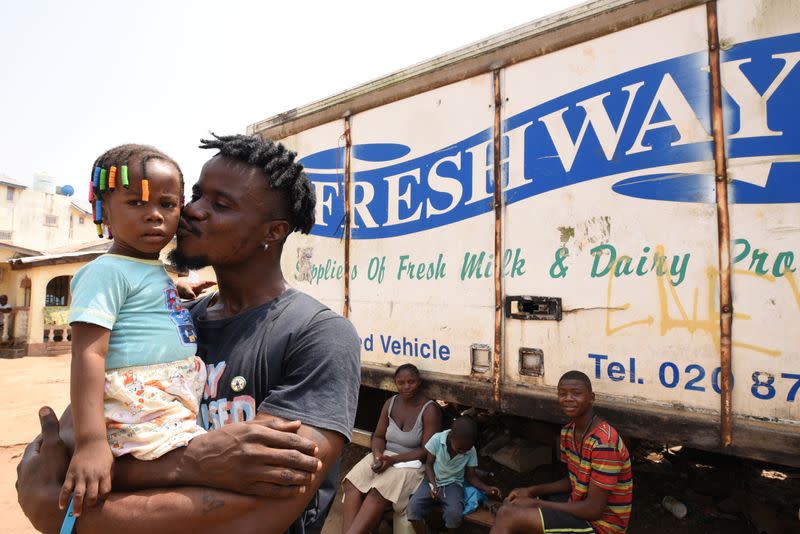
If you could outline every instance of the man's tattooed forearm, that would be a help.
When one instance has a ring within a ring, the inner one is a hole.
[[[209,514],[213,511],[224,506],[225,505],[224,500],[209,493],[204,492],[202,498],[203,503],[203,507],[202,512],[204,516]]]

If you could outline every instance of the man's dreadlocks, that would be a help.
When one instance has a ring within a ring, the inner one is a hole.
[[[272,189],[282,192],[286,196],[289,212],[289,222],[293,225],[293,230],[308,234],[314,225],[316,197],[312,184],[303,171],[303,166],[295,161],[296,153],[287,149],[281,144],[254,136],[241,135],[219,136],[212,133],[214,139],[201,139],[200,149],[218,149],[220,155],[242,161],[259,168],[267,178],[267,185]]]

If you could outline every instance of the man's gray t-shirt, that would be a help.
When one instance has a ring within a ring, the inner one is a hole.
[[[202,427],[215,430],[225,425],[253,419],[258,411],[290,420],[300,420],[303,424],[337,432],[350,439],[355,418],[360,380],[360,353],[359,340],[351,323],[308,295],[291,288],[272,301],[229,318],[214,320],[205,319],[205,311],[212,297],[202,298],[190,306],[198,341],[198,354],[207,365],[208,379],[201,404],[199,417]],[[320,515],[327,512],[338,482],[338,469],[331,468],[317,495],[313,498],[305,512],[287,532],[300,534],[305,531],[304,526],[317,525]]]

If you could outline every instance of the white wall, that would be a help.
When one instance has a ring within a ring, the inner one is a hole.
[[[0,240],[21,247],[42,251],[90,241],[97,238],[91,216],[87,216],[73,206],[69,197],[27,189],[13,188],[3,185],[0,189],[0,232],[12,232],[9,240],[4,234],[0,234]],[[13,190],[13,200],[8,200],[9,190]],[[55,218],[55,224],[47,219],[49,215]],[[85,221],[80,224],[81,216]]]

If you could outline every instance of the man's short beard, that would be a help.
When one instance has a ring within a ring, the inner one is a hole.
[[[209,259],[205,256],[195,257],[188,257],[182,254],[177,247],[170,251],[167,258],[174,267],[180,271],[196,270],[210,265]]]

